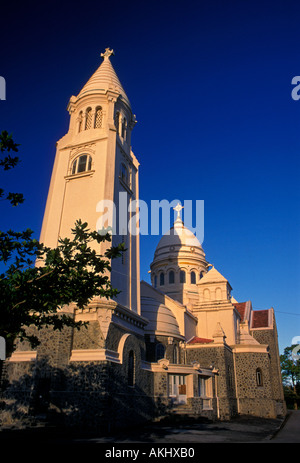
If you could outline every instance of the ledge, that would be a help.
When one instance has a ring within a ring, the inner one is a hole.
[[[209,368],[201,368],[197,369],[192,365],[176,364],[172,364],[168,363],[167,359],[163,359],[161,359],[158,363],[142,361],[141,368],[144,370],[150,371],[154,373],[158,373],[159,372],[163,373],[176,374],[197,374],[203,376],[214,376],[216,373],[216,369],[213,370]],[[162,360],[165,360],[166,363],[162,362]]]
[[[81,361],[79,362],[88,361],[110,361],[116,363],[120,363],[119,356],[119,354],[113,351],[105,349],[81,349],[77,350],[72,350],[70,360],[70,362]]]
[[[69,180],[77,178],[80,178],[88,176],[92,176],[94,174],[95,170],[88,170],[90,171],[86,171],[74,174],[71,174],[64,177],[66,179],[64,180]]]
[[[268,354],[269,352],[269,346],[265,344],[236,344],[238,345],[231,346],[232,348],[233,353],[237,354],[238,353],[263,353]]]
[[[36,360],[37,355],[37,351],[16,351],[12,353],[11,357],[6,360],[9,362],[31,362]]]

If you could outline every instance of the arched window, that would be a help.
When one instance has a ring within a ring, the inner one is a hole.
[[[196,275],[194,271],[192,271],[191,274],[191,284],[196,284]]]
[[[201,280],[204,275],[204,272],[202,271],[201,270],[199,277]]]
[[[118,112],[116,112],[114,120],[114,123],[117,130],[118,135],[119,134],[120,126],[120,113]]]
[[[203,295],[204,301],[210,301],[211,297],[210,294],[210,290],[207,288],[205,288],[203,292]]]
[[[127,123],[126,118],[123,118],[122,123],[122,128],[121,135],[124,140],[126,140],[126,135]]]
[[[73,176],[76,172],[77,164],[77,159],[73,162],[72,167],[72,174]]]
[[[260,368],[257,368],[256,371],[256,380],[257,386],[261,386],[263,385],[263,381],[262,372]]]
[[[73,161],[71,173],[72,173],[72,175],[83,172],[92,170],[91,169],[92,163],[92,157],[85,154],[80,156]]]
[[[221,288],[217,287],[219,288],[216,288],[215,292],[215,296],[216,300],[221,300],[222,298],[222,292]]]
[[[181,270],[180,273],[180,283],[185,283],[186,281],[186,275],[185,271]]]
[[[156,345],[156,361],[160,360],[160,359],[164,358],[165,353],[165,349],[163,345],[163,344],[160,343]]]
[[[128,361],[128,385],[132,387],[134,386],[135,382],[135,356],[133,351],[132,350],[129,352]]]
[[[129,184],[129,177],[127,168],[124,163],[121,163],[120,166],[120,171],[119,176],[122,181],[127,185]]]
[[[83,155],[78,158],[78,162],[77,173],[83,172],[85,171],[90,170],[89,162],[88,162],[90,158],[86,155]]]
[[[82,111],[80,111],[78,119],[78,132],[81,132],[82,130],[83,115]]]
[[[160,273],[160,286],[163,286],[164,284],[164,273]]]
[[[173,351],[173,362],[174,364],[178,364],[179,362],[179,352],[178,347],[179,346],[175,345]]]
[[[172,270],[170,271],[169,272],[169,284],[174,284],[175,280],[175,275],[173,270]]]
[[[102,109],[101,107],[97,107],[95,113],[94,129],[95,128],[101,128],[102,126],[102,120],[103,114]]]
[[[86,113],[85,130],[87,130],[91,128],[92,124],[92,110],[91,108],[87,108]]]

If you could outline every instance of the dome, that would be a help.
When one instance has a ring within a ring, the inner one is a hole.
[[[163,304],[150,297],[141,297],[141,315],[149,321],[148,325],[145,328],[145,333],[150,334],[163,335],[168,336],[181,337],[178,323],[175,317],[170,309]]]
[[[182,246],[183,245],[201,247],[201,245],[199,241],[193,233],[186,227],[184,225],[181,219],[177,218],[173,226],[168,232],[164,234],[157,246],[156,251],[160,248],[165,246],[178,245]]]
[[[178,217],[175,222],[173,227],[169,231],[163,235],[156,248],[153,262],[179,254],[179,253],[183,255],[186,253],[192,254],[196,257],[205,259],[205,254],[199,241],[193,233],[186,227],[184,225],[181,219]]]

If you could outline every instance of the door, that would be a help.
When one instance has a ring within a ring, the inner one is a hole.
[[[187,401],[186,380],[186,377],[183,375],[169,375],[169,395],[172,399],[174,404],[185,404]]]

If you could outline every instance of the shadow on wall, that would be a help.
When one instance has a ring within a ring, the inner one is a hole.
[[[50,365],[45,357],[34,364],[28,364],[19,378],[3,385],[0,402],[0,426],[14,426],[20,428],[37,424],[42,421],[54,425],[70,428],[101,430],[107,432],[144,423],[166,412],[169,404],[163,398],[159,398],[155,401],[149,394],[151,388],[152,376],[146,371],[142,383],[146,387],[130,386],[122,374],[119,364],[102,364],[98,362],[75,362],[64,368],[55,368]],[[20,366],[11,364],[7,366],[7,374],[10,378],[11,369],[16,369]]]

